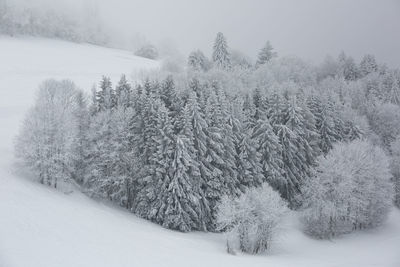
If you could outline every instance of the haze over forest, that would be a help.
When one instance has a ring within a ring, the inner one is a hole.
[[[65,12],[69,10],[75,15],[77,10],[90,9],[93,15],[101,18],[109,32],[114,34],[118,33],[118,38],[114,38],[114,42],[128,44],[134,39],[136,43],[146,40],[158,46],[177,49],[185,58],[192,49],[200,49],[210,55],[212,47],[208,44],[213,42],[216,33],[221,30],[227,37],[231,48],[242,51],[254,59],[266,40],[270,40],[280,55],[296,55],[316,63],[321,62],[328,54],[335,57],[343,50],[359,61],[364,54],[374,54],[378,61],[387,63],[391,67],[400,67],[400,54],[397,50],[400,46],[400,1],[396,0],[375,1],[371,0],[338,1],[330,0],[325,1],[313,0],[300,1],[288,0],[281,1],[269,0],[223,0],[215,1],[209,0],[197,1],[175,0],[170,1],[156,0],[135,0],[131,1],[123,0],[108,1],[104,0],[37,0],[33,2],[25,0],[15,0],[11,1],[44,7],[44,3],[52,7],[62,8]]]

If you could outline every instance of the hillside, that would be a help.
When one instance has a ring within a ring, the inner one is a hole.
[[[110,76],[114,81],[123,73],[129,74],[142,68],[157,68],[157,62],[136,57],[125,51],[110,49],[89,45],[42,39],[0,37],[0,126],[0,207],[0,267],[14,267],[93,266],[269,266],[353,266],[400,266],[399,248],[400,240],[400,210],[394,210],[386,224],[379,229],[352,234],[332,241],[317,241],[304,236],[299,229],[295,214],[290,214],[286,221],[285,232],[279,244],[271,254],[264,256],[230,255],[225,252],[224,235],[197,233],[184,234],[167,230],[140,219],[124,210],[92,200],[77,191],[67,195],[29,180],[29,175],[20,172],[13,162],[13,137],[16,133],[25,113],[34,99],[34,91],[42,80],[48,78],[69,78],[76,82],[78,86],[87,90],[104,75]]]

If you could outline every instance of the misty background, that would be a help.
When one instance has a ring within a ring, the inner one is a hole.
[[[366,53],[374,54],[379,62],[385,62],[391,67],[400,67],[400,0],[392,0],[376,1],[372,0],[306,0],[302,1],[290,0],[205,0],[199,1],[177,0],[72,0],[8,0],[8,1],[43,7],[61,8],[75,17],[82,10],[90,10],[92,16],[101,19],[106,30],[114,35],[113,42],[119,46],[129,47],[136,43],[149,42],[165,49],[175,49],[185,56],[192,50],[200,49],[209,55],[217,32],[223,32],[231,49],[240,50],[254,59],[268,39],[280,55],[296,55],[314,62],[321,62],[328,54],[335,57],[343,50],[358,60]]]

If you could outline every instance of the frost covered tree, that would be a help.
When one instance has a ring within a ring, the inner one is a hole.
[[[131,90],[132,90],[131,86],[128,82],[125,75],[122,75],[117,86],[116,87],[115,93],[116,95],[116,104],[125,108],[131,106]]]
[[[213,60],[215,66],[218,68],[226,70],[230,69],[231,65],[230,54],[228,50],[228,47],[226,39],[223,33],[219,32],[215,40],[213,48],[212,60]]]
[[[284,107],[282,110],[282,124],[275,125],[275,131],[278,137],[282,150],[281,149],[283,172],[283,184],[279,184],[277,188],[282,195],[292,206],[295,205],[296,197],[301,193],[300,190],[301,186],[310,175],[310,170],[313,166],[315,162],[316,152],[313,147],[309,144],[308,139],[315,134],[312,130],[305,125],[305,118],[303,110],[296,104],[295,98],[291,98],[286,102]]]
[[[247,70],[251,68],[252,68],[253,64],[252,63],[252,59],[242,52],[237,50],[233,50],[232,52],[231,50],[231,64],[233,68],[237,68]]]
[[[257,142],[251,138],[249,131],[244,129],[241,125],[240,121],[231,115],[228,122],[233,132],[234,136],[235,156],[236,160],[235,161],[236,169],[238,177],[238,186],[243,193],[247,188],[252,187],[257,187],[261,185],[264,181],[264,177],[262,171],[261,158],[261,154],[257,150]]]
[[[391,145],[391,171],[393,176],[393,180],[395,188],[395,193],[394,202],[397,207],[400,208],[400,140],[399,135]]]
[[[134,52],[135,55],[138,56],[154,60],[158,59],[159,55],[159,53],[156,47],[150,44],[145,44]]]
[[[283,176],[283,160],[281,155],[282,151],[282,147],[280,143],[278,138],[274,132],[272,127],[268,120],[269,119],[262,119],[258,120],[256,125],[252,131],[251,137],[256,143],[257,150],[260,154],[260,160],[262,167],[263,174],[265,181],[269,182],[273,187],[277,188],[281,185],[285,183]]]
[[[85,149],[74,142],[84,141],[80,127],[84,127],[85,105],[82,101],[82,95],[71,81],[65,80],[61,81],[51,80],[46,80],[39,87],[35,104],[26,117],[16,141],[16,154],[25,164],[31,168],[37,177],[40,183],[55,187],[60,183],[76,177],[79,172],[76,172],[77,160],[81,160],[84,156],[84,152],[79,149]],[[74,154],[79,151],[83,154]]]
[[[273,58],[277,57],[277,52],[273,51],[274,50],[272,46],[268,40],[265,45],[261,50],[258,55],[258,60],[257,58],[256,66],[258,67],[265,64],[265,63],[270,62]]]
[[[329,238],[356,230],[375,227],[384,222],[390,210],[393,197],[393,186],[389,166],[389,160],[381,148],[371,145],[368,141],[356,140],[350,143],[337,143],[326,156],[321,156],[318,160],[318,166],[314,176],[303,186],[304,211],[302,218],[305,232],[317,238]]]
[[[218,207],[218,227],[227,231],[227,248],[229,253],[234,253],[234,249],[239,249],[243,252],[251,254],[260,254],[270,249],[276,240],[283,217],[287,211],[286,204],[274,190],[268,184],[264,184],[258,188],[251,188],[237,198],[232,198],[228,196],[223,197]]]
[[[112,109],[116,104],[116,100],[114,88],[113,90],[112,85],[110,78],[103,76],[102,80],[100,83],[100,91],[98,91],[96,95],[97,111],[101,111],[108,110]]]
[[[339,54],[338,60],[339,64],[339,68],[344,78],[349,81],[353,81],[359,78],[360,75],[358,66],[357,65],[352,57],[347,57],[343,51]]]
[[[207,58],[201,50],[198,50],[191,52],[188,57],[188,66],[192,69],[196,71],[206,71],[210,69],[211,65],[208,58]]]
[[[316,96],[311,96],[307,101],[307,106],[313,115],[315,119],[315,123],[316,129],[319,135],[319,147],[322,153],[326,153],[332,148],[334,143],[340,140],[340,138],[337,134],[335,127],[334,119],[331,107]]]
[[[371,73],[379,71],[378,70],[378,66],[376,62],[375,58],[373,55],[367,54],[362,59],[360,63],[360,72],[362,76],[365,76]]]

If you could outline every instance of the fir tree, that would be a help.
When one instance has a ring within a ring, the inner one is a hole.
[[[226,39],[223,34],[223,33],[219,32],[214,43],[213,49],[213,53],[212,58],[214,63],[217,68],[228,70],[231,66],[230,58],[230,54],[228,50],[228,47]]]
[[[128,82],[125,75],[122,75],[118,84],[116,87],[116,95],[117,105],[120,106],[127,108],[127,107],[131,106],[131,98],[130,100],[131,94],[131,86]]]
[[[116,99],[114,89],[113,91],[112,86],[110,78],[103,76],[102,80],[100,83],[100,90],[101,91],[97,92],[97,97],[96,101],[97,105],[97,110],[99,111],[103,111],[107,109],[109,110],[113,108],[114,107],[116,103]]]
[[[283,164],[281,155],[282,151],[282,147],[279,143],[279,139],[274,132],[272,127],[267,118],[258,121],[252,132],[252,139],[257,142],[257,150],[261,156],[261,162],[264,178],[270,184],[275,187],[284,182],[281,180],[283,179],[282,174],[283,174],[282,165]]]
[[[362,59],[360,63],[360,71],[362,76],[365,76],[371,73],[379,71],[378,70],[378,66],[376,62],[375,58],[373,55],[367,54]]]
[[[273,51],[273,48],[269,41],[267,41],[267,42],[258,55],[258,60],[257,58],[256,66],[258,67],[268,62],[270,62],[273,58],[277,57],[277,52]]]

